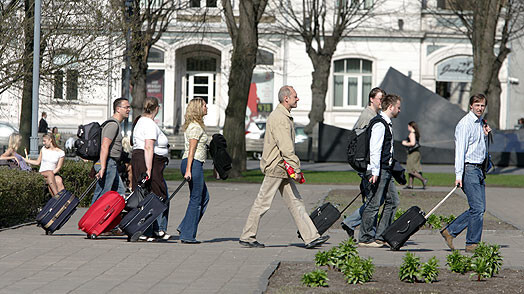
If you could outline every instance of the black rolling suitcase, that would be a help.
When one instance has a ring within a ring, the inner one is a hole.
[[[64,189],[58,193],[58,197],[53,197],[49,200],[41,211],[37,215],[36,219],[37,225],[43,228],[47,235],[51,234],[62,227],[70,218],[76,210],[79,203],[96,184],[97,180],[95,179],[86,190],[79,198],[72,194],[71,192]]]
[[[149,193],[138,205],[138,206],[126,214],[119,225],[120,229],[128,235],[128,241],[136,242],[145,231],[168,207],[169,203],[175,195],[187,181],[185,178],[182,182],[170,196],[164,201],[158,196],[153,193]]]
[[[417,205],[410,208],[401,216],[386,229],[382,236],[389,245],[392,250],[399,250],[411,236],[417,232],[426,222],[429,216],[454,193],[457,187],[454,187],[451,192],[450,192],[426,215]]]
[[[325,233],[340,217],[353,203],[362,193],[361,192],[341,211],[339,211],[334,205],[329,202],[325,203],[319,207],[314,210],[310,215],[310,217],[314,224],[317,229],[318,233],[321,235]],[[302,239],[300,234],[297,230],[298,237]]]

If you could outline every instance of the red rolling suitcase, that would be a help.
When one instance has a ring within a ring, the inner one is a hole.
[[[87,233],[88,238],[97,238],[101,233],[109,231],[116,227],[120,222],[122,218],[121,214],[126,204],[125,198],[115,191],[108,191],[97,200],[88,210],[80,220],[78,224],[79,229]]]

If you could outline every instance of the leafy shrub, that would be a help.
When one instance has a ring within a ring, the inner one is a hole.
[[[420,260],[420,258],[409,252],[408,251],[403,259],[404,263],[400,266],[399,277],[401,281],[412,283],[416,282],[417,277],[420,265],[421,265]]]
[[[453,252],[447,256],[447,264],[452,272],[463,274],[471,270],[471,257],[463,255],[457,250],[453,250]]]
[[[490,266],[486,258],[484,257],[478,257],[473,259],[471,266],[473,273],[469,277],[473,277],[477,276],[477,281],[481,281],[483,279],[481,278],[486,278],[490,277]]]
[[[428,223],[430,227],[434,229],[441,229],[442,227],[441,222],[441,218],[438,216],[434,214],[433,214],[429,216],[427,220],[427,225]]]
[[[85,192],[89,185],[93,180],[89,177],[89,173],[93,164],[91,161],[85,162],[81,160],[77,161],[73,160],[65,160],[62,168],[59,174],[62,176],[65,188],[73,193],[74,196],[80,197],[83,192]],[[93,195],[93,188],[80,203],[80,206],[89,206]]]
[[[315,265],[318,266],[323,266],[330,265],[329,261],[330,262],[332,254],[331,250],[329,251],[320,251],[315,254]]]
[[[446,216],[439,215],[441,216],[439,216],[441,223],[445,223],[447,225],[454,221],[456,217],[452,214],[450,214],[450,215],[446,217]]]
[[[329,280],[327,277],[327,272],[323,270],[319,269],[317,269],[303,275],[302,279],[302,283],[307,286],[310,287],[327,287],[328,285],[327,281]]]
[[[490,245],[483,242],[480,242],[474,252],[473,259],[481,258],[485,259],[488,267],[487,272],[488,270],[489,277],[493,277],[494,275],[498,273],[502,265],[502,257],[500,254],[500,246],[495,244],[496,245]]]
[[[359,283],[362,284],[371,280],[375,269],[372,262],[372,258],[364,259],[357,255],[354,255],[345,263],[341,269],[345,276],[348,283],[351,284],[355,284]]]
[[[419,276],[420,280],[424,280],[424,282],[428,283],[432,283],[437,280],[437,278],[439,274],[438,259],[436,257],[432,257],[430,260],[422,265],[419,272]]]
[[[38,211],[50,197],[50,195],[46,187],[44,177],[35,172],[28,172],[2,167],[0,170],[0,228],[7,227],[30,221],[33,221]]]
[[[395,215],[394,220],[396,220],[405,213],[405,210],[404,210],[400,208],[395,212]]]

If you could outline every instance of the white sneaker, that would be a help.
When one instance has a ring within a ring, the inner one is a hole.
[[[383,244],[380,244],[375,241],[370,242],[366,243],[360,242],[358,243],[359,247],[367,247],[376,248],[380,248],[384,246]]]
[[[160,232],[155,232],[154,234],[158,239],[163,240],[169,240],[171,237],[172,236],[168,234],[164,231],[158,231]]]
[[[151,242],[155,240],[153,237],[148,237],[144,235],[143,235],[141,236],[140,236],[138,240],[141,241]]]

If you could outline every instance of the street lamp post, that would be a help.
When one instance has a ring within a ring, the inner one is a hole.
[[[125,0],[126,14],[126,23],[127,27],[126,32],[126,43],[125,56],[124,91],[124,97],[130,100],[130,76],[131,72],[130,67],[130,36],[131,34],[130,25],[133,6],[133,0]],[[124,126],[125,134],[127,134],[128,126],[128,120],[124,120]]]
[[[40,32],[41,10],[41,0],[35,0],[34,23],[34,37],[33,60],[33,72],[32,95],[32,121],[30,143],[30,154],[33,158],[38,156],[38,144],[39,140],[38,133],[38,121],[39,99],[39,72],[40,50]]]

